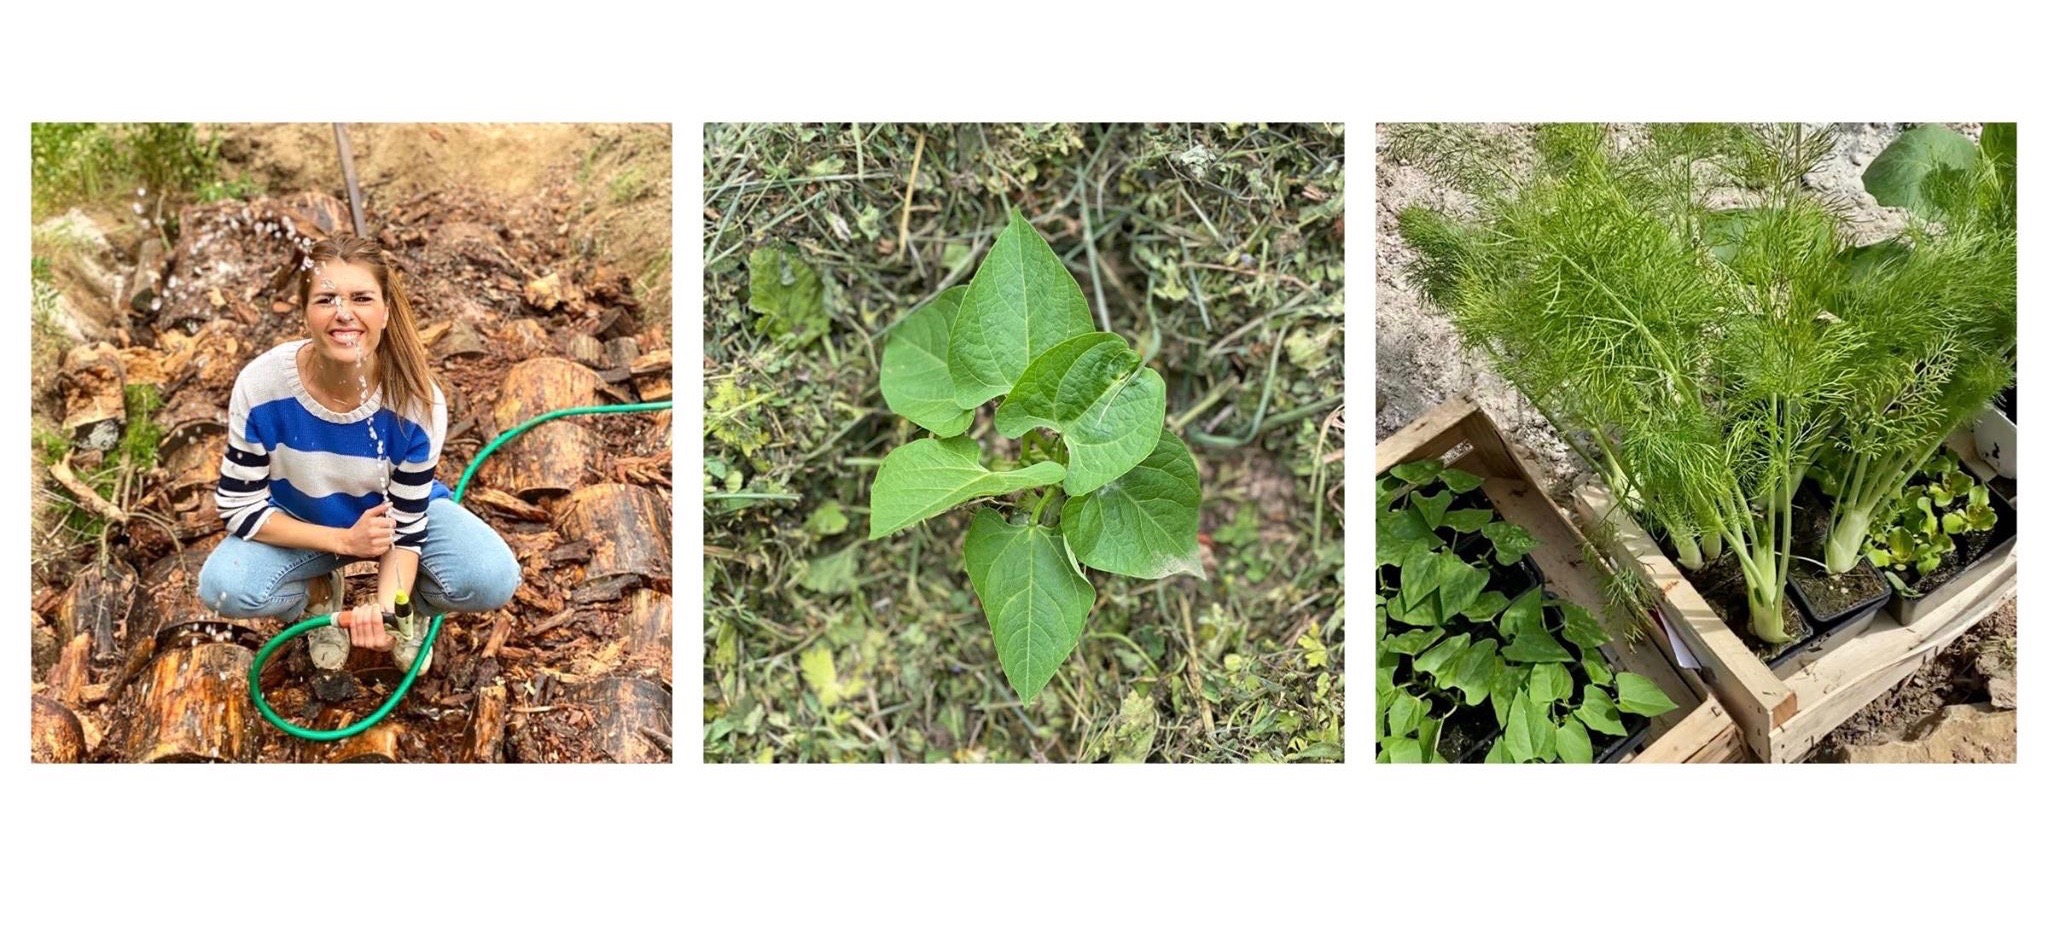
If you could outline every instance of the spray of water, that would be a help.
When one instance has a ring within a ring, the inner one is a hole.
[[[390,501],[389,486],[391,467],[383,442],[375,426],[374,412],[365,422],[379,465],[379,479],[382,496],[385,502]],[[366,401],[370,398],[365,342],[366,330],[350,336],[346,339],[355,350],[354,370],[361,400]],[[322,287],[332,298],[338,315],[340,309],[346,307],[333,281],[325,275],[323,267],[316,267],[315,275],[319,276]],[[355,323],[360,327],[363,323],[359,320]]]

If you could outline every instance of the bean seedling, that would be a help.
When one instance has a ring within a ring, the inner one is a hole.
[[[963,548],[966,571],[990,624],[1002,670],[1021,700],[1033,700],[1078,643],[1096,593],[1080,567],[1151,580],[1181,573],[1203,576],[1196,538],[1200,504],[1200,476],[1186,443],[1165,429],[1165,382],[1122,338],[1096,330],[1081,288],[1043,238],[1016,211],[967,286],[946,290],[899,322],[884,349],[880,382],[888,407],[932,434],[897,447],[884,456],[871,488],[869,539],[879,539],[974,500],[1020,495],[1010,507],[982,506],[973,516]],[[984,465],[982,445],[966,435],[981,405],[1000,397],[992,425],[1005,438],[1021,440],[1016,463],[994,470]]]

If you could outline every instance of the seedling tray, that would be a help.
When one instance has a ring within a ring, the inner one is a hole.
[[[1607,605],[1588,557],[1594,555],[1584,537],[1548,495],[1522,458],[1484,411],[1461,396],[1444,403],[1377,444],[1375,477],[1397,465],[1423,458],[1436,458],[1486,479],[1481,487],[1503,519],[1524,527],[1539,543],[1530,553],[1549,592],[1601,615]],[[1679,708],[1651,720],[1638,734],[1651,741],[1683,724],[1701,706],[1711,701],[1704,682],[1696,675],[1678,668],[1662,638],[1633,641],[1619,635],[1603,649],[1615,670],[1633,672],[1653,681]],[[1631,760],[1640,740],[1632,736],[1595,754]]]
[[[1920,665],[2017,592],[2017,555],[2011,548],[1981,566],[1907,624],[1888,611],[1879,611],[1860,626],[1840,628],[1768,668],[1707,604],[1632,518],[1613,507],[1612,494],[1595,482],[1575,493],[1575,509],[1588,529],[1610,522],[1614,536],[1603,538],[1613,562],[1634,562],[1660,595],[1656,609],[1664,626],[1689,651],[1714,698],[1690,712],[1682,723],[1653,737],[1637,761],[1799,761],[1829,732],[1912,673]]]
[[[1963,467],[1988,488],[1993,509],[1998,519],[1991,531],[1990,543],[1986,550],[1964,567],[1956,576],[1927,592],[1919,599],[1894,592],[1886,610],[1902,624],[1911,624],[1944,605],[1955,595],[1978,579],[1990,573],[1999,562],[2011,553],[2017,540],[2017,508],[2000,492],[1988,484],[1989,475],[1976,473],[1967,462]]]

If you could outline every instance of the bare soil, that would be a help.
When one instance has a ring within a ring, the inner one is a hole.
[[[1847,761],[1850,746],[1870,746],[1906,739],[1927,728],[1948,706],[1982,704],[2002,710],[2016,709],[2016,640],[2017,601],[2008,601],[1897,686],[1835,729],[1818,744],[1809,760],[1824,762]],[[1992,746],[2001,739],[1986,739]],[[2004,739],[2009,751],[2011,739]]]

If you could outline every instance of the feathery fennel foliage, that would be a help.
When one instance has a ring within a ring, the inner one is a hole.
[[[1668,536],[1689,568],[1730,552],[1744,573],[1752,632],[1771,643],[1787,641],[1784,596],[1792,555],[1792,501],[1804,478],[1824,459],[1832,486],[1843,492],[1836,518],[1852,565],[1868,527],[1953,426],[2001,384],[1993,366],[2011,343],[2011,237],[1957,222],[1937,236],[1918,228],[1899,243],[1857,248],[1840,233],[1840,208],[1803,187],[1802,180],[1836,145],[1831,133],[1793,126],[1657,125],[1623,144],[1597,125],[1551,125],[1536,131],[1531,163],[1509,182],[1471,189],[1479,201],[1472,221],[1412,207],[1399,219],[1404,236],[1421,254],[1422,287],[1617,493],[1620,501]],[[1994,206],[1999,159],[1970,174],[1940,175],[1929,199],[1946,205]],[[1415,161],[1450,182],[1505,179],[1497,151],[1475,150],[1471,156],[1439,151]],[[1440,129],[1395,132],[1394,153],[1424,150],[1457,134]]]

